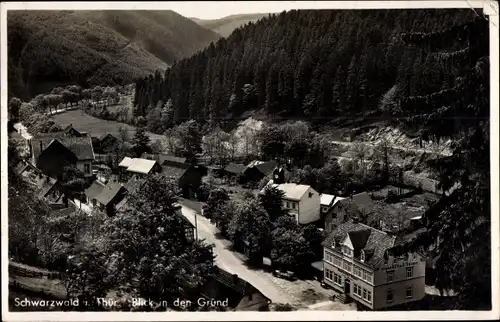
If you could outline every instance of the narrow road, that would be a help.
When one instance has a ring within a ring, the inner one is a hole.
[[[267,276],[265,272],[251,270],[244,264],[243,260],[228,248],[230,242],[222,239],[218,239],[215,235],[218,231],[216,227],[209,222],[205,217],[198,215],[196,219],[197,223],[199,239],[205,239],[207,243],[214,244],[214,251],[216,255],[215,261],[218,266],[233,274],[236,274],[254,286],[274,303],[293,303],[298,301],[282,290],[277,288]],[[195,225],[195,211],[181,201],[183,215]]]

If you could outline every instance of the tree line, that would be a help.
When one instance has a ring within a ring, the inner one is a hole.
[[[218,227],[223,236],[231,240],[235,249],[246,252],[249,260],[255,264],[262,264],[262,259],[265,255],[271,259],[273,267],[292,271],[302,274],[307,274],[310,265],[313,261],[321,259],[323,250],[321,243],[325,236],[313,225],[302,227],[298,225],[294,218],[288,215],[282,207],[283,191],[271,186],[265,188],[262,195],[258,197],[249,192],[242,201],[230,200],[227,190],[220,188],[212,187],[203,214],[207,218]]]
[[[302,118],[323,122],[340,116],[391,117],[407,117],[418,113],[408,105],[393,104],[401,97],[426,95],[453,86],[456,77],[461,71],[458,65],[443,65],[438,57],[425,54],[425,47],[408,48],[401,39],[400,34],[407,32],[429,32],[468,22],[474,19],[474,14],[467,10],[437,10],[430,12],[421,10],[333,11],[293,10],[279,14],[275,14],[237,29],[227,38],[222,39],[197,54],[176,63],[164,73],[157,72],[136,82],[135,104],[135,115],[142,116],[154,115],[158,126],[169,126],[191,118],[202,122],[209,119],[221,121],[237,118],[243,111],[264,108],[270,116]],[[157,115],[162,115],[162,111],[170,116],[160,123]],[[384,104],[379,103],[385,95]]]
[[[9,217],[9,258],[19,262],[62,272],[61,282],[68,298],[79,298],[81,306],[73,309],[80,311],[99,311],[104,309],[96,298],[105,298],[110,291],[116,291],[118,299],[123,293],[133,297],[148,298],[156,302],[163,300],[171,300],[190,292],[194,292],[205,283],[212,273],[214,257],[211,246],[202,241],[190,241],[184,230],[184,221],[175,212],[174,205],[177,200],[177,185],[161,176],[149,177],[136,192],[130,193],[126,208],[113,217],[97,212],[90,215],[77,209],[56,211],[52,210],[44,200],[38,199],[32,185],[14,171],[14,167],[20,159],[13,144],[9,144],[9,205],[10,213],[19,215]],[[123,300],[113,310],[154,310],[149,307],[131,307],[130,301]]]

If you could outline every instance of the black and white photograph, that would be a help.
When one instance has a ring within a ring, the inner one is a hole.
[[[12,322],[24,318],[34,321],[50,313],[54,321],[97,311],[100,321],[109,314],[161,314],[162,319],[190,317],[217,320],[232,311],[231,319],[256,319],[252,312],[268,312],[265,318],[364,319],[388,313],[403,319],[419,319],[419,312],[431,312],[426,318],[459,318],[468,311],[468,319],[499,317],[498,108],[498,1],[417,1],[386,1],[388,8],[369,1],[344,2],[340,1],[182,2],[33,3],[3,2],[1,10],[2,111],[2,318]]]

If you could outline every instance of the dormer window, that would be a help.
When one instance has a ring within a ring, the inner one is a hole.
[[[336,242],[334,239],[332,242],[332,248],[335,248],[336,246]]]
[[[361,250],[360,258],[361,262],[364,262],[366,258],[364,250]]]

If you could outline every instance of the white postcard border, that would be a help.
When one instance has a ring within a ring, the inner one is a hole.
[[[196,2],[77,2],[2,2],[0,21],[1,69],[1,154],[1,222],[2,320],[11,321],[172,321],[180,320],[189,321],[211,321],[216,320],[225,321],[316,320],[336,320],[340,321],[351,320],[462,320],[499,319],[499,293],[499,249],[499,201],[498,194],[500,190],[499,181],[499,122],[500,118],[498,89],[499,81],[499,57],[498,46],[499,32],[498,3],[490,0],[479,1],[475,0],[452,1],[267,1],[266,3],[277,3],[286,4],[286,10],[295,9],[373,9],[462,8],[481,8],[490,18],[490,120],[491,202],[492,216],[491,220],[492,236],[491,244],[492,292],[492,311],[404,311],[382,312],[322,311],[264,312],[166,312],[162,313],[116,312],[83,313],[73,312],[36,312],[32,313],[8,312],[8,295],[7,182],[7,85],[7,35],[6,10],[104,10],[108,9],[119,10],[168,10],[174,4],[182,6],[194,6]],[[243,7],[252,7],[252,1],[244,1],[239,4]],[[214,2],[212,6],[224,4]]]

